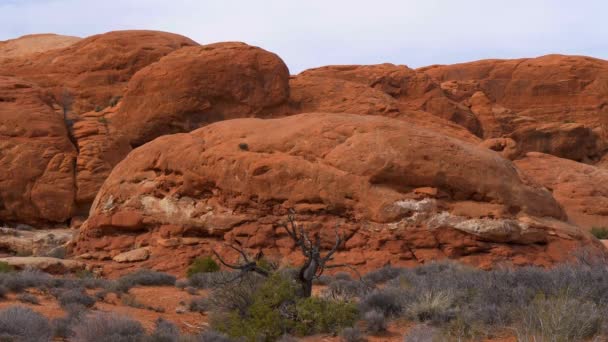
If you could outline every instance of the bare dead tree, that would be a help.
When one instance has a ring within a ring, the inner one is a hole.
[[[263,253],[261,251],[257,253],[253,260],[245,253],[241,247],[236,247],[230,244],[226,244],[226,246],[236,251],[240,254],[244,261],[240,264],[233,264],[226,262],[214,249],[212,251],[218,260],[225,266],[231,269],[239,271],[235,277],[226,282],[230,282],[241,278],[247,274],[252,272],[260,275],[265,277],[269,277],[269,271],[259,266],[258,263],[263,257]]]
[[[291,238],[306,260],[299,269],[297,281],[302,285],[302,297],[310,297],[312,294],[313,281],[322,275],[326,269],[341,267],[353,268],[347,264],[331,264],[334,255],[344,243],[346,241],[346,237],[338,232],[338,228],[336,227],[335,241],[333,247],[323,255],[322,251],[320,235],[317,233],[313,234],[312,239],[309,233],[305,230],[303,226],[298,225],[295,219],[295,212],[290,210],[286,223],[282,223],[280,227],[286,230],[287,234]],[[240,264],[232,264],[227,262],[213,249],[213,253],[223,265],[231,269],[239,271],[237,275],[229,281],[233,281],[241,278],[248,273],[253,272],[265,277],[269,276],[269,272],[258,265],[263,256],[260,251],[253,260],[249,258],[242,248],[231,245],[226,245],[230,248],[238,252],[244,261]]]
[[[333,260],[333,256],[343,244],[346,240],[345,236],[339,234],[337,226],[335,230],[335,242],[332,248],[323,256],[321,252],[321,239],[318,233],[314,234],[312,240],[308,232],[301,226],[296,223],[294,210],[290,210],[287,223],[282,224],[281,227],[284,228],[290,237],[295,243],[306,258],[305,263],[300,267],[298,279],[301,284],[303,297],[310,297],[312,293],[312,287],[314,279],[320,277],[325,269],[341,267],[350,267],[346,264],[330,264],[329,262]]]

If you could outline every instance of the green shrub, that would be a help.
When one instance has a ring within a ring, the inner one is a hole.
[[[315,297],[303,298],[297,301],[296,308],[297,321],[295,327],[295,332],[300,335],[308,335],[318,333],[338,333],[348,327],[352,327],[358,318],[359,313],[356,306],[351,302],[327,300]]]
[[[591,232],[592,235],[599,239],[608,239],[608,228],[604,227],[592,227]]]
[[[0,273],[6,273],[14,271],[14,267],[6,262],[2,261],[0,261]]]
[[[260,286],[258,290],[252,293],[251,304],[243,315],[239,310],[232,310],[226,315],[212,319],[212,324],[217,330],[235,338],[242,337],[247,341],[270,340],[275,340],[285,333],[290,331],[293,324],[286,315],[282,314],[279,309],[285,303],[293,302],[296,296],[296,284],[276,274],[270,277]]]
[[[198,273],[211,273],[220,271],[220,267],[211,256],[206,256],[201,258],[196,258],[189,267],[187,271],[187,277],[189,278]]]

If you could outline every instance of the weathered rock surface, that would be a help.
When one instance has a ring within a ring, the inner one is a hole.
[[[508,60],[487,60],[451,65],[436,65],[416,70],[426,73],[443,88],[449,98],[471,108],[481,123],[484,138],[510,137],[516,141],[522,153],[533,151],[555,154],[561,157],[582,161],[595,162],[603,155],[606,144],[606,129],[608,122],[608,107],[605,102],[608,95],[608,62],[604,60],[580,56],[548,55],[543,57]],[[578,129],[565,128],[567,132],[555,127],[564,124],[579,124]],[[530,130],[545,130],[546,125],[552,125],[551,132],[542,132],[531,133]],[[572,142],[584,140],[581,147],[571,144],[564,144],[566,139]],[[547,142],[549,135],[556,135],[557,142]],[[547,149],[547,145],[563,145],[555,150]],[[521,137],[527,141],[519,141]]]
[[[85,268],[85,264],[80,261],[47,257],[7,257],[3,258],[0,258],[0,262],[5,262],[19,270],[30,268],[31,269],[36,269],[53,274],[62,274],[70,272],[74,272]]]
[[[34,224],[45,222],[65,222],[72,216],[75,195],[74,180],[76,149],[68,137],[66,125],[61,115],[52,110],[50,99],[40,88],[29,82],[14,78],[0,76],[0,221]]]
[[[154,31],[134,30],[132,31],[116,31],[88,37],[64,48],[51,50],[31,56],[16,57],[0,60],[0,75],[15,76],[34,82],[51,92],[59,102],[71,102],[73,111],[79,113],[106,107],[112,98],[123,94],[127,83],[134,73],[173,51],[183,47],[197,45],[194,41],[182,36],[170,33]],[[63,99],[67,91],[69,99]]]
[[[53,34],[33,34],[31,35],[27,35],[14,39],[4,41],[0,41],[0,59],[5,58],[10,58],[27,56],[32,54],[60,48],[64,48],[78,42],[81,38],[72,36],[68,36]]]
[[[490,150],[427,130],[403,121],[381,117],[341,114],[303,114],[280,119],[240,119],[216,123],[187,134],[164,136],[135,150],[116,167],[100,191],[76,244],[76,253],[86,253],[100,260],[130,250],[134,246],[150,247],[150,256],[142,265],[167,269],[185,267],[192,256],[211,252],[210,248],[218,248],[217,239],[238,240],[247,248],[262,249],[268,255],[297,258],[297,251],[279,226],[289,208],[294,208],[303,224],[320,233],[330,246],[334,235],[332,228],[337,222],[351,237],[342,256],[363,267],[376,267],[385,263],[410,264],[448,257],[487,267],[502,261],[526,264],[548,265],[566,258],[568,252],[585,245],[599,248],[598,242],[565,221],[564,212],[548,191],[530,185],[521,179],[512,163]]]
[[[551,191],[554,197],[562,206],[566,212],[571,222],[581,227],[589,228],[594,227],[608,227],[608,170],[545,154],[530,152],[522,159],[515,161],[516,165],[525,176],[544,186]]]
[[[0,228],[0,250],[19,255],[45,256],[60,247],[67,247],[67,245],[73,238],[77,231],[70,229],[52,229],[30,230],[24,230],[8,228]]]
[[[289,73],[287,67],[278,56],[265,50],[242,43],[219,43],[209,45],[184,48],[174,52],[138,72],[130,81],[119,111],[112,119],[113,124],[130,138],[132,145],[138,146],[159,136],[172,133],[187,132],[212,122],[228,119],[261,115],[287,101],[289,94]]]
[[[119,254],[113,257],[113,261],[121,263],[143,261],[148,259],[150,255],[150,249],[145,247],[135,249],[125,252]]]
[[[76,204],[87,209],[94,199],[99,189],[114,167],[119,162],[132,150],[127,138],[110,130],[110,124],[106,116],[111,115],[113,109],[111,108],[100,112],[90,112],[80,115],[79,120],[74,123],[73,128],[73,135],[78,147],[78,155],[76,165]]]
[[[466,128],[475,135],[481,135],[481,128],[478,120],[468,108],[448,98],[437,82],[433,81],[427,74],[409,68],[403,65],[386,64],[373,65],[349,65],[327,66],[303,71],[299,76],[306,76],[331,78],[363,84],[388,94],[397,99],[401,109],[425,111],[444,119],[454,122]]]

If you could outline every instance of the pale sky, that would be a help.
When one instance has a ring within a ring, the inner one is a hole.
[[[584,55],[608,59],[608,0],[602,0],[442,0],[240,0],[0,0],[0,41],[32,33],[55,33],[82,37],[114,30],[135,29],[147,29],[167,31],[185,35],[202,44],[223,41],[241,41],[264,48],[281,56],[294,74],[304,69],[329,64],[370,64],[388,62],[416,67],[434,64],[447,64],[487,58],[505,58],[532,57],[552,53]]]

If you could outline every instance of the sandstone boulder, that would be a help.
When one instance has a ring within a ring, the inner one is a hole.
[[[426,74],[422,72],[418,72],[403,65],[386,64],[373,65],[349,65],[327,66],[303,71],[300,76],[333,78],[365,85],[386,93],[397,99],[401,109],[426,111],[439,117],[456,123],[466,128],[475,135],[482,136],[481,127],[478,120],[467,107],[448,98],[439,84]]]
[[[378,116],[316,113],[296,115],[280,119],[241,119],[218,122],[190,133],[164,136],[136,149],[116,167],[98,194],[77,241],[75,250],[101,260],[128,250],[134,245],[151,248],[151,255],[140,266],[168,269],[185,268],[191,258],[217,248],[222,253],[231,253],[216,242],[237,240],[244,246],[283,258],[297,258],[297,250],[279,227],[289,208],[295,209],[302,225],[320,233],[327,247],[331,246],[336,224],[351,236],[340,258],[369,269],[386,263],[410,265],[438,258],[453,258],[484,267],[505,261],[521,264],[548,265],[568,257],[566,253],[585,245],[598,248],[600,243],[566,222],[564,213],[550,193],[521,178],[513,164],[493,151],[398,120]],[[198,238],[194,245],[181,243],[187,239]]]
[[[80,113],[107,106],[113,97],[122,95],[129,80],[136,71],[158,60],[163,56],[182,47],[197,45],[194,41],[179,35],[155,31],[135,30],[131,31],[115,31],[88,37],[64,48],[51,50],[30,56],[17,57],[0,60],[0,75],[14,76],[35,82],[52,93],[58,102],[67,102],[75,113]]]
[[[68,36],[53,34],[34,34],[30,35],[27,35],[14,39],[4,41],[0,41],[0,59],[5,58],[23,57],[37,53],[55,49],[64,48],[78,42],[81,38],[72,36]]]
[[[519,117],[530,117],[541,123],[566,123],[571,122],[583,124],[593,128],[600,126],[606,119],[608,112],[605,105],[608,92],[608,61],[582,56],[548,55],[543,57],[508,60],[486,60],[450,65],[435,65],[416,70],[426,73],[441,84],[450,83],[449,87],[444,87],[448,95],[462,103],[467,103],[480,90],[488,99],[490,104]],[[491,126],[484,125],[484,131],[495,132]],[[495,133],[485,137],[498,137]]]
[[[555,198],[565,210],[571,222],[581,227],[589,228],[594,227],[608,227],[608,170],[541,153],[528,153],[524,158],[516,161],[515,163],[519,170],[527,177],[549,189]]]
[[[130,81],[119,111],[112,119],[113,124],[130,139],[132,145],[137,146],[164,134],[187,132],[212,122],[234,118],[260,115],[286,102],[289,95],[289,73],[287,67],[278,56],[262,49],[241,43],[218,43],[209,45],[184,48],[174,52],[138,72]]]
[[[76,150],[69,138],[66,124],[62,116],[54,111],[50,105],[51,101],[40,88],[29,82],[14,78],[0,76],[0,221],[33,224],[48,222],[66,222],[73,213],[75,193],[74,182],[74,168],[76,156]]]

